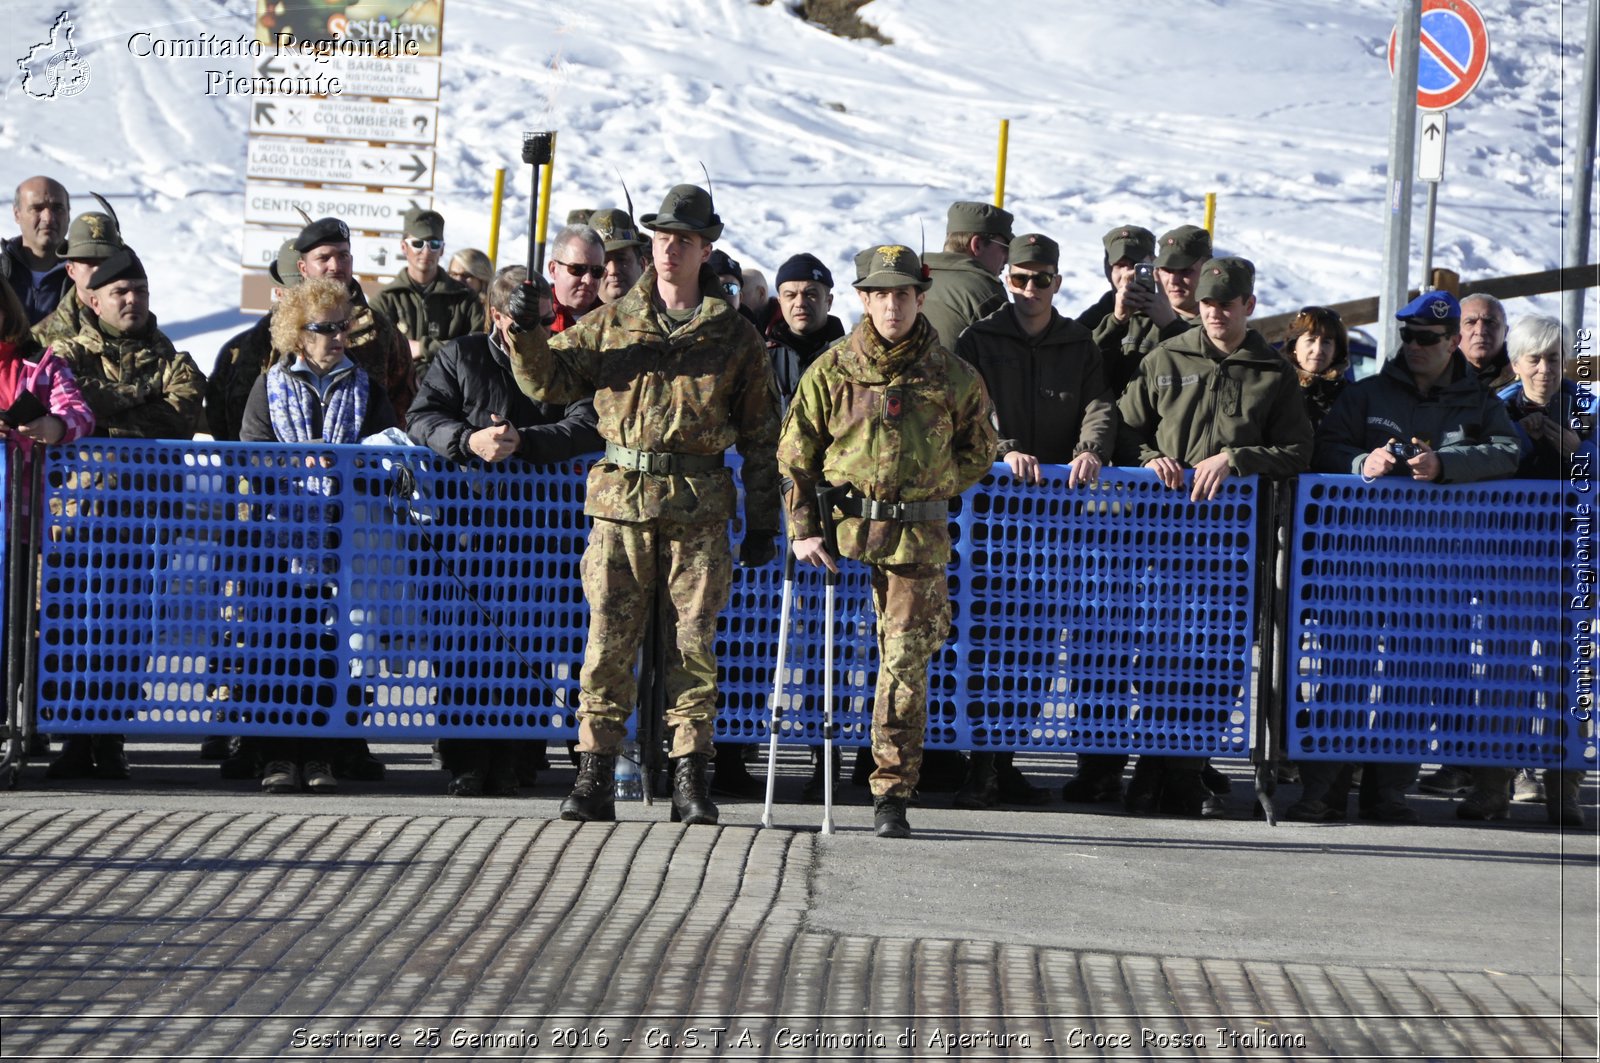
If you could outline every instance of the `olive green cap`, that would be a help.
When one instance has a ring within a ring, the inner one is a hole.
[[[596,212],[594,208],[578,208],[570,210],[567,215],[565,224],[569,226],[582,225],[591,225],[591,219]]]
[[[710,242],[715,242],[721,235],[723,227],[720,217],[715,213],[712,198],[706,190],[691,184],[681,184],[671,189],[664,199],[659,213],[642,215],[639,222],[643,227],[655,231],[683,232],[697,235]]]
[[[66,238],[57,247],[57,255],[62,258],[83,261],[96,261],[105,259],[124,246],[117,223],[109,214],[89,212],[80,215],[72,221]]]
[[[297,267],[302,254],[296,249],[296,238],[289,238],[281,245],[276,261],[269,266],[269,273],[278,287],[287,288],[296,286],[304,280]]]
[[[1209,259],[1202,268],[1196,286],[1196,299],[1230,302],[1237,298],[1247,298],[1253,295],[1255,268],[1251,261],[1239,257],[1222,257]]]
[[[858,289],[880,289],[910,286],[925,292],[931,284],[931,275],[915,252],[903,245],[880,245],[858,252],[854,261],[857,278],[852,285]]]
[[[1011,265],[1026,265],[1030,264],[1047,265],[1053,269],[1059,267],[1059,246],[1057,242],[1042,234],[1033,233],[1019,236],[1012,240],[1009,246],[1008,260]]]
[[[1013,215],[1003,209],[987,203],[971,201],[957,201],[948,208],[946,236],[952,233],[973,233],[1001,237],[1008,241],[1012,239]]]
[[[649,246],[649,239],[641,237],[632,217],[625,211],[619,208],[605,208],[592,212],[586,223],[599,234],[603,242],[605,252],[609,253],[627,248]]]
[[[1169,269],[1187,269],[1211,257],[1213,250],[1211,235],[1205,228],[1189,225],[1184,225],[1173,229],[1162,235],[1159,242],[1155,266]]]
[[[444,220],[441,214],[434,210],[421,208],[412,208],[403,215],[403,236],[411,238],[444,240]]]
[[[1155,235],[1149,229],[1132,225],[1123,225],[1112,229],[1103,236],[1107,264],[1111,264],[1124,259],[1134,263],[1145,261],[1153,256],[1156,243]]]

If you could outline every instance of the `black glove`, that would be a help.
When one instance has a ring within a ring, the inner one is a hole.
[[[768,531],[752,531],[742,540],[739,551],[739,562],[742,567],[759,567],[772,561],[776,556],[775,533]]]
[[[544,293],[540,285],[526,281],[509,295],[505,311],[519,330],[530,331],[540,325],[542,321],[540,302]]]

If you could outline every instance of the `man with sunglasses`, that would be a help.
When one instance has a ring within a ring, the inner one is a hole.
[[[660,211],[639,219],[652,233],[653,263],[626,297],[602,307],[549,342],[538,329],[516,335],[510,361],[519,387],[538,402],[568,402],[593,395],[606,455],[588,477],[584,511],[593,519],[581,575],[591,617],[580,680],[578,779],[560,814],[570,821],[613,820],[614,768],[638,694],[634,665],[651,612],[662,602],[670,634],[665,640],[666,723],[672,728],[673,818],[689,824],[716,824],[719,813],[709,797],[707,775],[718,696],[715,648],[717,619],[732,591],[728,523],[735,515],[736,486],[723,456],[730,445],[741,453],[745,536],[738,553],[741,565],[761,565],[773,560],[779,521],[776,451],[780,407],[762,340],[727,298],[707,261],[723,227],[707,190],[681,184],[668,192]],[[526,285],[513,294],[507,312],[523,327],[536,321],[538,293]]]
[[[1106,388],[1100,353],[1088,329],[1055,310],[1052,300],[1061,288],[1059,244],[1041,233],[1020,235],[1009,245],[1006,285],[1013,302],[966,328],[957,344],[956,353],[979,370],[994,403],[1000,439],[995,455],[1025,484],[1042,482],[1041,464],[1068,465],[1067,484],[1093,483],[1112,453],[1115,437],[1114,397]],[[972,753],[968,776],[954,800],[956,807],[982,809],[1001,801],[1024,804],[1043,804],[1045,793],[1030,785],[1013,763],[1012,751]]]
[[[1013,215],[999,207],[976,201],[956,201],[947,211],[947,232],[943,250],[922,256],[932,280],[921,311],[937,332],[942,347],[953,352],[962,330],[1006,305],[1006,291],[997,278],[1006,263],[1009,244],[1012,239]]]
[[[1467,483],[1515,476],[1521,456],[1519,441],[1506,407],[1457,348],[1461,337],[1462,306],[1447,292],[1429,290],[1398,311],[1401,346],[1377,374],[1346,386],[1317,429],[1312,466],[1315,471],[1359,475],[1368,480],[1390,475],[1439,484]],[[1404,795],[1418,778],[1419,764],[1365,764],[1358,803],[1362,819],[1412,823],[1419,814],[1405,802]],[[1352,765],[1329,762],[1304,762],[1300,765],[1304,788],[1301,800],[1293,806],[1294,818],[1322,821],[1346,817]]]
[[[500,269],[488,287],[490,330],[446,342],[440,349],[408,413],[407,432],[412,440],[459,464],[480,461],[494,465],[515,458],[534,464],[558,462],[602,449],[593,402],[587,396],[563,405],[533,401],[518,388],[509,357],[521,328],[507,309],[511,297],[529,279],[525,266],[517,265]],[[544,760],[544,743],[504,739],[440,739],[441,765],[451,774],[446,793],[455,796],[513,796],[520,782],[530,786]],[[552,293],[543,278],[534,277],[534,286],[539,295],[533,329],[545,333],[555,321]],[[473,552],[503,553],[507,546],[490,528],[478,533]],[[445,659],[440,666],[448,676],[458,664]]]
[[[550,330],[553,335],[563,332],[601,303],[599,294],[602,278],[606,271],[604,243],[598,232],[587,224],[569,224],[560,231],[551,246],[551,255],[546,267],[554,292],[556,321]]]
[[[436,211],[415,207],[404,214],[401,250],[407,265],[392,282],[373,298],[371,305],[390,318],[406,338],[418,381],[424,377],[431,362],[444,342],[484,330],[486,321],[481,302],[470,288],[451,277],[440,265],[444,246],[444,218]]]

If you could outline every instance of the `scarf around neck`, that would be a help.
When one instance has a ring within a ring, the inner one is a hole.
[[[919,314],[911,331],[898,342],[891,345],[880,335],[869,318],[863,318],[860,350],[866,361],[887,378],[894,378],[913,361],[926,347],[933,330],[925,316]]]

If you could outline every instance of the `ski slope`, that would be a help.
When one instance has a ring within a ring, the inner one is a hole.
[[[1169,0],[975,5],[954,0],[874,0],[861,13],[894,43],[839,39],[794,17],[784,4],[729,0],[560,4],[538,0],[447,0],[435,204],[448,218],[448,245],[487,247],[495,168],[508,168],[501,260],[521,255],[528,224],[528,169],[519,162],[523,129],[558,130],[551,232],[570,208],[622,204],[625,180],[638,214],[653,211],[670,185],[711,175],[729,254],[770,276],[789,254],[808,249],[832,265],[838,284],[835,311],[852,320],[860,310],[848,288],[852,253],[878,241],[938,247],[949,201],[993,196],[999,120],[1011,119],[1005,203],[1022,231],[1043,231],[1063,243],[1065,284],[1057,305],[1073,314],[1102,294],[1100,234],[1126,221],[1161,230],[1202,220],[1205,193],[1217,193],[1216,246],[1257,262],[1260,314],[1375,294],[1380,284],[1391,88],[1383,51],[1398,5],[1392,0]],[[249,320],[237,311],[249,97],[204,94],[208,68],[248,77],[248,59],[136,57],[127,46],[130,35],[233,37],[252,30],[251,0],[0,0],[9,42],[0,115],[0,189],[38,172],[62,179],[83,211],[91,188],[108,196],[152,274],[153,307],[165,330],[207,368],[222,340]],[[1490,66],[1473,97],[1451,112],[1446,178],[1441,188],[1434,261],[1469,279],[1559,266],[1571,180],[1585,6],[1575,0],[1483,0],[1491,37]],[[66,9],[91,78],[78,96],[41,100],[23,93],[15,63]],[[1413,277],[1420,272],[1423,185],[1418,187]],[[1512,304],[1512,313],[1556,310],[1554,296]]]

